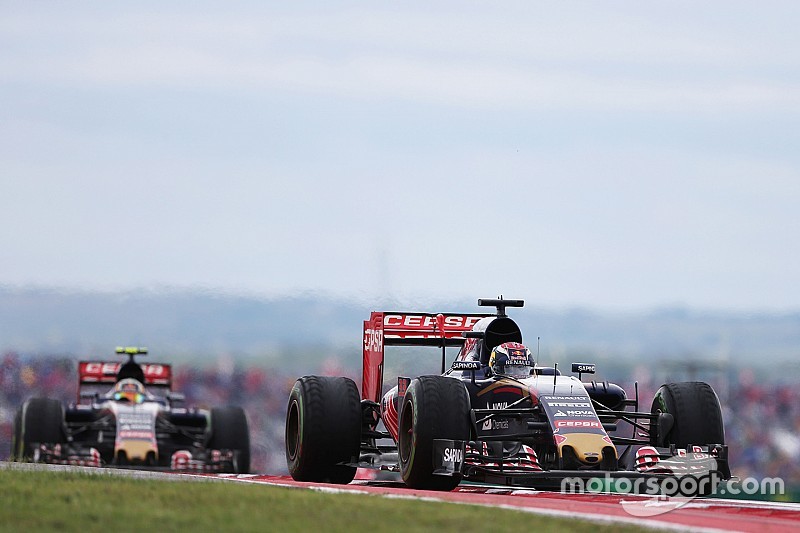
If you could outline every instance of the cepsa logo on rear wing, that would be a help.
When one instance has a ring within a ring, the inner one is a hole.
[[[81,361],[79,364],[79,379],[81,385],[86,384],[107,383],[112,384],[116,382],[116,377],[122,364],[118,362],[88,361]],[[171,386],[171,380],[172,376],[171,365],[160,363],[147,363],[141,364],[145,377],[145,385],[156,386]]]
[[[481,318],[495,315],[485,314],[423,313],[395,312],[372,312],[369,320],[364,321],[362,398],[377,402],[382,388],[384,350],[385,346],[401,346],[405,345],[428,346],[456,346],[464,343],[463,333],[471,330]]]

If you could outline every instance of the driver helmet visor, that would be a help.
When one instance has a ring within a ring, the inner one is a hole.
[[[144,395],[140,393],[136,392],[126,391],[121,391],[114,394],[114,400],[121,401],[126,401],[137,404],[144,402]]]

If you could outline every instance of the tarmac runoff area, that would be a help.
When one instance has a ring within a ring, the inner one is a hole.
[[[720,532],[740,531],[745,532],[800,531],[800,503],[787,503],[695,498],[690,500],[611,494],[566,494],[490,485],[463,484],[451,492],[422,491],[407,488],[396,482],[357,480],[348,485],[297,482],[288,477],[251,474],[205,474],[162,472],[135,470],[18,463],[0,463],[0,468],[26,471],[43,470],[71,472],[171,481],[232,482],[258,484],[331,493],[345,493],[484,506],[515,510],[534,514],[586,520],[598,523],[621,523],[660,530]]]

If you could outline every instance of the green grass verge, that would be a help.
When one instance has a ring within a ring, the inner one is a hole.
[[[202,482],[137,479],[89,473],[0,470],[0,531],[130,531],[156,528],[165,531],[244,531],[317,532],[476,531],[525,531],[534,528],[537,532],[558,531],[636,531],[640,529],[618,525],[600,525],[582,521],[547,517],[523,512],[474,506],[388,498],[373,495],[329,494],[312,491],[230,482]]]

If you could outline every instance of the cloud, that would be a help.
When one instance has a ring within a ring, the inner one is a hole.
[[[541,301],[620,305],[684,302],[701,305],[795,305],[798,293],[790,291],[800,257],[790,240],[798,231],[797,121],[800,102],[798,40],[791,3],[747,4],[612,2],[602,3],[467,3],[381,5],[352,3],[297,5],[244,3],[58,5],[14,4],[0,17],[0,141],[0,210],[10,222],[0,226],[5,282],[126,285],[157,283],[244,287],[273,293],[295,287],[355,292],[372,289],[362,280],[391,279],[397,295],[511,292]],[[115,261],[129,249],[148,261]]]
[[[745,12],[737,22],[743,30],[695,12],[701,24],[681,11],[666,12],[618,2],[612,10],[568,3],[565,8],[531,9],[522,7],[451,10],[342,9],[308,13],[233,10],[227,13],[165,11],[148,14],[145,8],[95,12],[57,13],[42,17],[21,12],[3,19],[0,31],[4,41],[16,44],[0,55],[0,68],[9,82],[60,85],[83,88],[164,88],[239,92],[280,91],[356,100],[395,100],[480,109],[516,109],[533,112],[557,109],[606,112],[665,112],[698,113],[800,111],[800,82],[786,72],[798,71],[798,59],[784,47],[800,45],[799,39],[759,32],[758,38],[742,38],[749,24]]]

